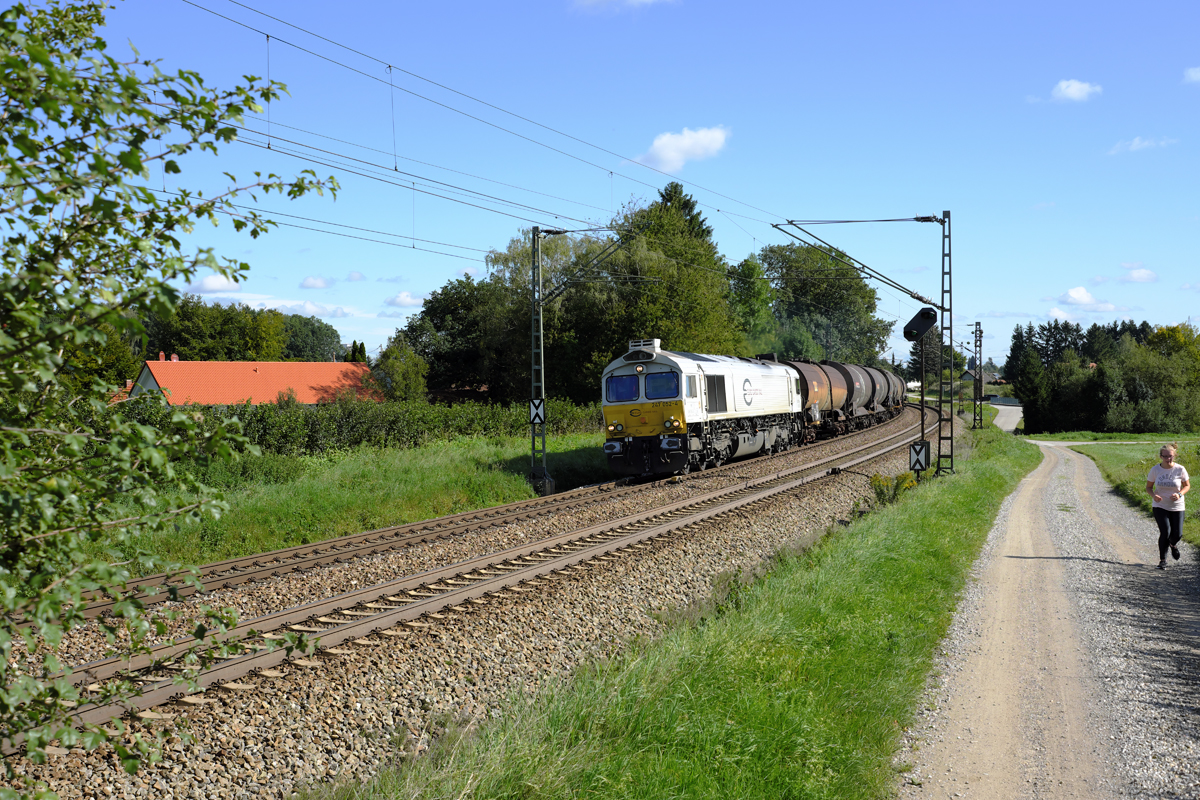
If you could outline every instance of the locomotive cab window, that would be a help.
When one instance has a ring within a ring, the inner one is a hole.
[[[650,373],[645,376],[646,399],[670,399],[678,397],[679,391],[679,377],[677,373],[671,372],[664,372],[660,373]]]
[[[692,375],[686,376],[686,397],[691,398],[695,398],[698,396],[697,387],[697,381],[696,376]]]
[[[606,391],[608,402],[625,402],[638,400],[639,394],[639,379],[637,375],[614,375],[608,377],[606,383]]]

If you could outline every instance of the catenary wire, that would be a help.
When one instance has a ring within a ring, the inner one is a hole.
[[[229,207],[252,211],[270,217],[278,216],[368,233],[404,239],[428,244],[432,244],[488,254],[493,250],[472,247],[434,240],[422,239],[406,235],[360,227],[266,209],[258,207],[232,203],[227,203]],[[182,197],[181,193],[151,189],[157,193],[178,197]]]
[[[339,158],[354,162],[362,168],[369,167],[381,170],[385,175],[398,174],[414,179],[418,179],[443,188],[444,191],[455,190],[482,198],[514,207],[580,222],[588,222],[570,216],[488,194],[424,176],[397,170],[388,170],[385,166],[334,151],[316,147],[292,140],[275,136],[271,138],[272,143],[283,142],[318,152],[332,158]],[[258,135],[263,135],[262,132],[236,125],[231,125],[233,128]],[[290,153],[302,158],[307,156],[296,153]],[[267,149],[282,150],[278,147],[271,147]],[[239,142],[252,140],[238,138]]]
[[[674,180],[680,180],[676,176],[647,164],[639,162],[573,135],[536,121],[400,67],[396,67],[389,62],[346,45],[285,20],[271,15],[236,0],[228,0],[233,4],[326,42],[333,45],[401,72],[414,78],[478,103],[487,107],[617,158],[633,163]],[[712,194],[772,216],[782,216],[700,185],[694,182],[687,183]],[[183,0],[196,7],[205,10],[209,10],[189,0]]]
[[[271,124],[273,128],[284,128],[384,155],[391,154],[397,159],[403,160],[498,185],[589,208],[607,213],[607,209],[580,201],[551,194],[440,165],[382,150],[362,144],[275,121]],[[247,130],[263,135],[261,131],[245,128]],[[311,146],[298,142],[293,142],[305,147]],[[392,171],[399,172],[397,167]]]

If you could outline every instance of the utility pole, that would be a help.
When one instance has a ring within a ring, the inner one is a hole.
[[[975,322],[974,334],[976,372],[974,384],[974,408],[972,430],[978,430],[984,428],[983,415],[983,399],[984,375],[982,363],[982,331],[980,322]]]
[[[566,234],[566,230],[532,228],[531,256],[531,384],[530,407],[531,442],[531,469],[528,481],[542,497],[555,492],[554,482],[548,471],[546,456],[546,428],[548,415],[546,403],[543,328],[543,306],[562,295],[570,283],[593,280],[589,275],[630,240],[644,231],[652,222],[648,219],[637,230],[621,236],[605,248],[585,266],[568,275],[548,293],[543,294],[540,241],[546,236]],[[623,282],[636,283],[657,282],[657,279],[630,278]],[[618,280],[610,277],[609,282]]]
[[[548,471],[546,460],[546,423],[547,419],[545,389],[543,336],[543,299],[540,243],[543,236],[562,231],[542,231],[537,225],[532,228],[532,266],[531,283],[532,291],[531,314],[531,384],[530,407],[531,441],[531,469],[529,481],[542,497],[554,493],[554,482]]]
[[[938,448],[936,476],[954,472],[953,427],[953,378],[954,364],[952,300],[951,217],[947,209],[940,220],[942,231],[942,266],[941,317],[940,331],[942,335],[941,368],[939,378],[938,419]]]

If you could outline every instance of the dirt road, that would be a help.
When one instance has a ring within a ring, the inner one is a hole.
[[[900,756],[903,798],[1101,798],[1125,796],[1200,797],[1200,767],[1197,763],[1200,632],[1196,611],[1200,597],[1193,552],[1160,573],[1153,523],[1124,504],[1109,489],[1090,460],[1059,446],[1044,444],[1044,460],[1005,503],[944,646],[937,679],[932,680],[922,722],[909,733],[910,747]]]

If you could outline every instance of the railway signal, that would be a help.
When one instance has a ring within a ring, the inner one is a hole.
[[[906,340],[914,342],[922,338],[937,322],[937,312],[932,307],[924,307],[904,326],[903,333]]]
[[[923,439],[910,444],[910,470],[919,474],[919,473],[928,469],[930,461],[930,442]]]

